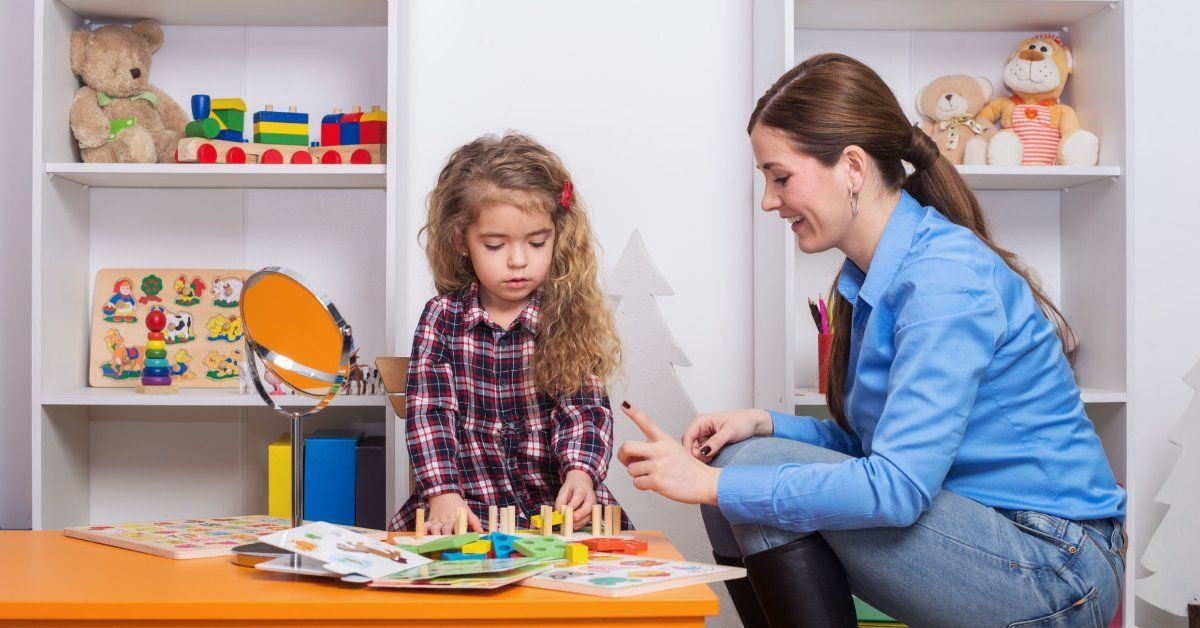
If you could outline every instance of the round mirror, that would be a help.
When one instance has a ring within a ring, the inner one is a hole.
[[[241,296],[240,306],[249,356],[247,363],[255,388],[266,403],[280,413],[295,419],[317,412],[335,397],[344,383],[349,370],[353,341],[351,329],[327,297],[313,289],[307,281],[293,271],[278,267],[267,267],[257,272],[246,280]],[[311,408],[294,411],[283,408],[270,393],[259,371],[259,364],[282,382],[296,391],[316,399]]]

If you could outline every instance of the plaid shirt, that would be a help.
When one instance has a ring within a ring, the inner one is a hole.
[[[614,497],[603,483],[612,453],[612,413],[603,383],[593,376],[576,393],[556,398],[536,390],[528,371],[534,352],[539,320],[540,289],[506,331],[493,322],[480,304],[477,283],[459,292],[438,296],[427,303],[415,333],[407,381],[407,447],[416,480],[416,491],[389,523],[392,530],[412,530],[416,507],[428,508],[427,499],[442,493],[459,492],[486,527],[488,506],[516,506],[518,524],[526,526],[541,505],[553,505],[568,470],[584,470],[592,479],[599,504],[616,504]],[[632,527],[623,512],[624,527]]]

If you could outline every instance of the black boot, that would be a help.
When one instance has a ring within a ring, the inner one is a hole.
[[[853,628],[858,626],[850,589],[842,566],[836,555],[823,538],[816,533],[784,545],[746,556],[744,560],[748,576],[763,611],[771,628]]]
[[[723,581],[726,587],[741,621],[745,628],[768,628],[768,623],[757,598],[754,590],[748,578],[744,577],[736,579]],[[713,552],[714,561],[719,565],[734,567],[744,567],[743,559],[739,556],[735,557],[724,556]]]

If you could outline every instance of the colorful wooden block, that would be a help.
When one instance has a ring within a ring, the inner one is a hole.
[[[439,551],[456,550],[469,543],[479,540],[479,535],[471,533],[444,537],[427,542],[418,546],[417,551],[421,554],[425,554]]]
[[[451,561],[474,560],[483,560],[487,558],[487,554],[472,554],[460,552],[443,552],[441,555],[441,559]]]
[[[565,556],[569,564],[576,565],[587,563],[588,559],[589,551],[587,546],[580,543],[571,543],[566,545]]]
[[[543,517],[540,515],[533,515],[531,518],[531,528],[538,530],[542,529]],[[563,514],[560,512],[554,512],[551,516],[550,521],[552,526],[560,526],[563,522]]]
[[[245,103],[239,98],[225,98],[223,99],[212,99],[210,117],[215,117],[220,123],[223,130],[231,130],[240,134],[244,129],[244,116],[246,109]]]
[[[309,120],[309,114],[296,112],[284,112],[267,110],[254,113],[252,121],[256,124],[264,122],[295,123],[307,124]]]
[[[491,552],[492,544],[490,540],[481,539],[467,544],[462,547],[461,550],[464,554],[487,554],[490,550]]]
[[[345,145],[357,144],[361,143],[360,136],[360,128],[362,113],[359,107],[356,106],[352,112],[343,115],[340,120],[340,144]]]
[[[303,135],[307,138],[309,131],[307,123],[264,122],[256,122],[253,126],[253,134],[258,134],[271,133],[293,135]]]
[[[564,557],[566,544],[558,537],[523,537],[516,540],[513,544],[514,549],[526,557],[560,559]]]
[[[374,106],[371,111],[364,113],[360,120],[360,143],[386,143],[386,123],[387,119],[386,112],[382,111],[378,106]]]
[[[221,130],[221,125],[217,118],[207,117],[202,119],[191,121],[185,127],[185,136],[190,137],[216,138]]]
[[[295,135],[272,133],[254,133],[253,138],[254,143],[292,145],[303,146],[307,147],[308,143],[308,138],[307,134],[301,135]]]
[[[321,146],[335,146],[341,144],[340,135],[340,121],[343,114],[336,108],[334,113],[323,116],[321,123],[320,142]]]
[[[582,544],[586,546],[592,551],[615,553],[636,554],[647,551],[648,546],[646,542],[638,540],[614,538],[608,537],[600,537],[581,541]]]
[[[239,130],[222,130],[217,135],[215,139],[219,140],[242,143],[243,139],[243,133]]]

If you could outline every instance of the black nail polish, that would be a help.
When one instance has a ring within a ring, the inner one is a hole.
[[[700,449],[700,451],[701,455],[706,456],[710,455],[710,454],[712,450],[710,446],[705,446]]]
[[[630,409],[631,407],[630,403],[627,401],[623,401],[622,403],[622,407],[626,409]]]

